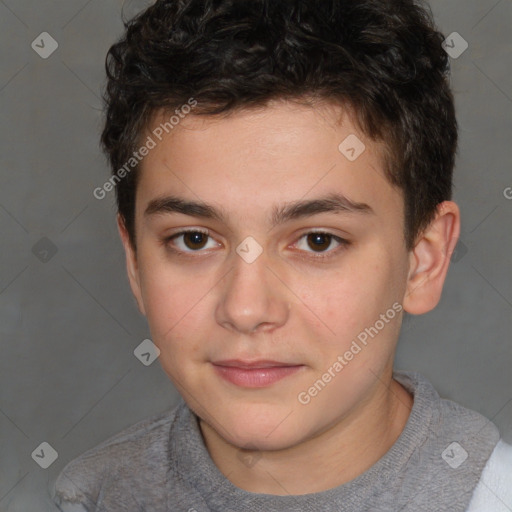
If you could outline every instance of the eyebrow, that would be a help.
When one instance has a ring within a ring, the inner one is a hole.
[[[373,215],[374,211],[368,204],[353,201],[341,194],[333,193],[326,196],[310,200],[299,200],[274,207],[269,221],[272,227],[290,221],[323,213],[350,214],[361,213]],[[207,203],[188,200],[174,196],[166,196],[150,200],[144,212],[144,217],[163,214],[178,213],[195,217],[215,220],[226,223],[226,216],[222,211]]]

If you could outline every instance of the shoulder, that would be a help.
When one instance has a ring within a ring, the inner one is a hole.
[[[81,512],[87,510],[99,501],[103,486],[112,486],[114,480],[128,487],[136,484],[141,485],[145,474],[150,475],[153,480],[160,475],[165,476],[165,468],[168,464],[166,457],[170,431],[179,406],[144,419],[121,431],[67,463],[58,476],[53,487],[53,499],[64,511]]]
[[[409,422],[414,425],[414,432],[421,432],[425,439],[415,440],[419,447],[418,464],[422,469],[422,474],[426,471],[431,475],[429,488],[447,503],[456,503],[465,510],[471,502],[477,488],[485,487],[485,481],[481,484],[485,468],[494,464],[493,454],[501,454],[501,449],[497,447],[500,440],[499,430],[493,422],[478,412],[446,398],[441,398],[430,382],[418,373],[408,374],[408,381],[402,378],[403,382],[413,391],[415,399]],[[496,512],[500,509],[490,507],[469,509],[473,512]],[[507,469],[501,469],[502,474],[506,473]],[[509,474],[511,466],[508,462]],[[503,509],[508,512],[512,509]]]
[[[500,440],[493,451],[482,472],[480,480],[475,490],[467,512],[509,512],[512,508],[512,445]]]

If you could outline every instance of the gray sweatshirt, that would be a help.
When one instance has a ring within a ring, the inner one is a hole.
[[[320,511],[331,512],[378,512],[466,511],[484,468],[499,439],[499,433],[494,424],[478,413],[449,400],[441,399],[430,383],[418,373],[396,371],[393,376],[415,396],[410,416],[402,433],[387,453],[365,472],[349,482],[326,491],[298,496],[279,496],[247,492],[235,486],[218,470],[205,447],[196,417],[183,401],[177,407],[146,419],[122,431],[68,463],[57,478],[54,488],[54,501],[63,512],[176,512],[274,512]]]

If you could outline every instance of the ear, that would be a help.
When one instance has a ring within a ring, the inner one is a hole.
[[[130,241],[129,235],[125,225],[123,217],[119,214],[117,216],[117,225],[124,248],[126,257],[126,265],[128,277],[131,289],[137,303],[139,311],[144,315],[146,314],[142,297],[139,272],[136,253]]]
[[[404,310],[415,315],[422,314],[434,309],[440,300],[451,257],[459,237],[460,231],[460,212],[458,206],[453,201],[446,201],[439,204],[434,219],[425,231],[420,234],[409,256],[409,270],[406,293],[403,302]]]

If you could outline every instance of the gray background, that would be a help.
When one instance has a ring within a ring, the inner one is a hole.
[[[132,352],[150,333],[132,298],[125,273],[124,257],[115,224],[114,194],[101,201],[91,195],[94,188],[102,185],[110,174],[97,144],[102,122],[100,92],[104,82],[104,55],[121,32],[121,11],[129,18],[149,2],[112,0],[0,0],[1,67],[0,72],[0,101],[2,120],[0,160],[0,227],[2,238],[0,258],[0,511],[53,511],[48,492],[57,474],[68,461],[122,429],[177,402],[177,395],[157,361],[146,368]],[[397,356],[397,368],[419,370],[432,381],[441,395],[481,412],[497,424],[506,440],[512,443],[511,311],[512,203],[503,192],[512,186],[511,160],[512,134],[512,0],[436,0],[431,3],[437,21],[445,36],[456,30],[470,45],[451,65],[460,129],[460,148],[455,177],[455,199],[461,207],[463,219],[462,234],[440,305],[430,314],[406,319]],[[30,45],[45,30],[60,44],[50,58],[42,59]],[[48,442],[59,454],[49,469],[42,469],[31,456],[42,442]]]

